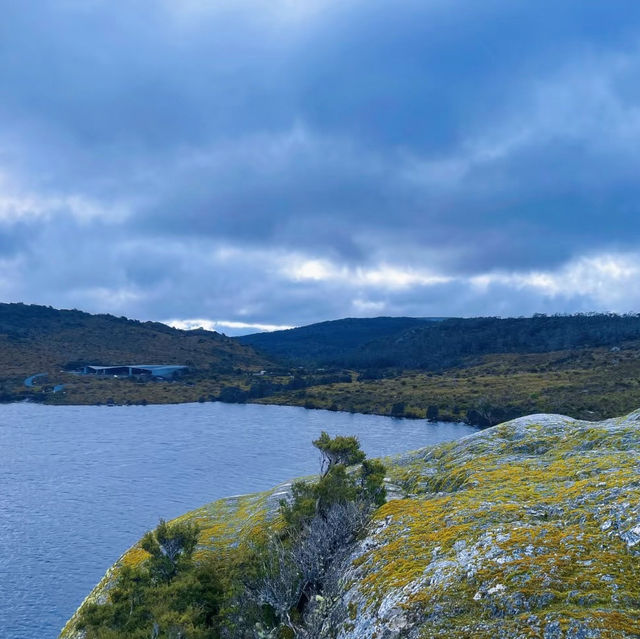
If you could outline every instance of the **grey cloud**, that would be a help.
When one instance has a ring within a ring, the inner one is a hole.
[[[0,35],[0,189],[52,199],[76,195],[101,204],[104,214],[83,221],[63,209],[0,224],[0,257],[21,258],[11,295],[22,290],[27,300],[121,312],[146,318],[203,316],[276,323],[299,323],[381,308],[392,314],[467,314],[481,312],[487,300],[514,313],[599,304],[594,296],[554,296],[502,285],[478,292],[463,280],[483,272],[557,269],[586,253],[636,251],[640,241],[637,175],[640,135],[638,100],[640,5],[632,0],[512,3],[507,0],[391,3],[379,1],[310,2],[308,15],[289,16],[293,3],[221,2],[190,14],[189,3],[33,0],[4,7]],[[256,250],[329,259],[350,269],[388,263],[450,275],[452,282],[392,293],[315,281],[291,282],[276,269],[252,261]],[[209,257],[220,245],[247,252],[247,260],[219,265]],[[111,212],[116,205],[127,213],[116,220]]]

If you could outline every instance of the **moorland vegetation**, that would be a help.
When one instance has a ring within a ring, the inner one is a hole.
[[[525,414],[550,411],[595,420],[627,412],[640,403],[640,319],[639,315],[589,314],[501,318],[448,319],[384,318],[338,320],[285,331],[235,338],[208,331],[181,331],[162,324],[19,304],[0,304],[0,401],[28,400],[66,404],[136,404],[221,401],[280,404],[445,421],[465,421],[483,427]],[[75,375],[70,371],[84,364],[117,364],[126,363],[187,364],[190,373],[178,379],[158,382],[147,378],[103,378]],[[49,373],[27,389],[23,384],[27,375]],[[64,385],[62,392],[53,392],[56,385]]]

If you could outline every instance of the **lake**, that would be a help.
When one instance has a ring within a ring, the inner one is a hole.
[[[368,456],[381,456],[458,438],[476,431],[465,424],[438,423],[288,407],[213,403],[118,407],[72,406],[57,407],[23,403],[0,405],[0,636],[15,639],[53,639],[109,566],[147,530],[155,527],[160,517],[170,519],[220,497],[263,490],[292,477],[318,472],[319,454],[310,444],[323,429],[333,434],[357,435]]]

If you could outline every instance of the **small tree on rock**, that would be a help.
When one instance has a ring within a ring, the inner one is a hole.
[[[315,447],[319,449],[322,454],[322,461],[321,472],[324,477],[334,465],[340,464],[347,466],[354,465],[362,462],[366,456],[364,452],[360,449],[360,445],[356,436],[337,436],[333,439],[323,430],[320,436],[317,440],[312,442]]]
[[[197,543],[199,531],[197,525],[187,522],[168,523],[162,519],[155,531],[146,533],[141,541],[141,547],[151,555],[149,562],[149,571],[152,577],[159,581],[170,581],[176,574],[180,565],[189,562]]]
[[[367,460],[356,437],[338,436],[332,439],[325,431],[312,444],[322,452],[322,474],[316,482],[298,481],[293,484],[291,499],[280,501],[280,512],[284,526],[273,537],[262,554],[260,576],[257,584],[250,588],[254,603],[269,606],[275,617],[273,630],[276,636],[310,639],[319,636],[316,632],[335,602],[332,598],[337,591],[338,565],[348,557],[358,535],[365,527],[373,510],[384,503],[386,495],[384,484],[385,466],[377,460]],[[361,463],[361,468],[348,470],[348,466]]]

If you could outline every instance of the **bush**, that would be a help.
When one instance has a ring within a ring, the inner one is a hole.
[[[284,525],[280,534],[271,538],[265,547],[258,552],[263,569],[257,584],[253,588],[255,605],[266,605],[271,612],[271,627],[278,632],[294,632],[294,636],[314,636],[310,629],[324,613],[318,604],[335,585],[333,567],[348,555],[357,536],[364,528],[373,509],[384,503],[386,496],[384,484],[385,466],[378,460],[367,460],[355,437],[331,437],[325,431],[313,443],[323,454],[320,477],[316,483],[298,481],[293,484],[291,500],[280,502],[280,512]],[[348,471],[348,465],[362,463],[357,471]]]
[[[400,417],[404,416],[405,412],[405,403],[403,402],[397,402],[393,404],[391,408],[390,415],[396,417]]]
[[[218,400],[222,402],[231,403],[244,403],[247,399],[248,393],[240,388],[235,386],[224,386],[220,391],[218,396]]]
[[[149,562],[149,569],[152,579],[159,581],[170,581],[176,574],[181,563],[185,564],[189,562],[198,540],[198,529],[196,525],[187,522],[170,524],[161,519],[159,524],[155,531],[146,533],[141,541],[141,547],[151,555]]]
[[[192,639],[218,639],[222,620],[222,604],[228,597],[228,568],[220,558],[210,558],[194,564],[191,560],[197,539],[197,527],[187,523],[168,524],[161,520],[155,531],[146,534],[141,544],[151,555],[150,559],[137,567],[124,566],[109,594],[108,604],[87,604],[81,610],[78,629],[83,630],[87,639],[165,639],[181,637]]]

